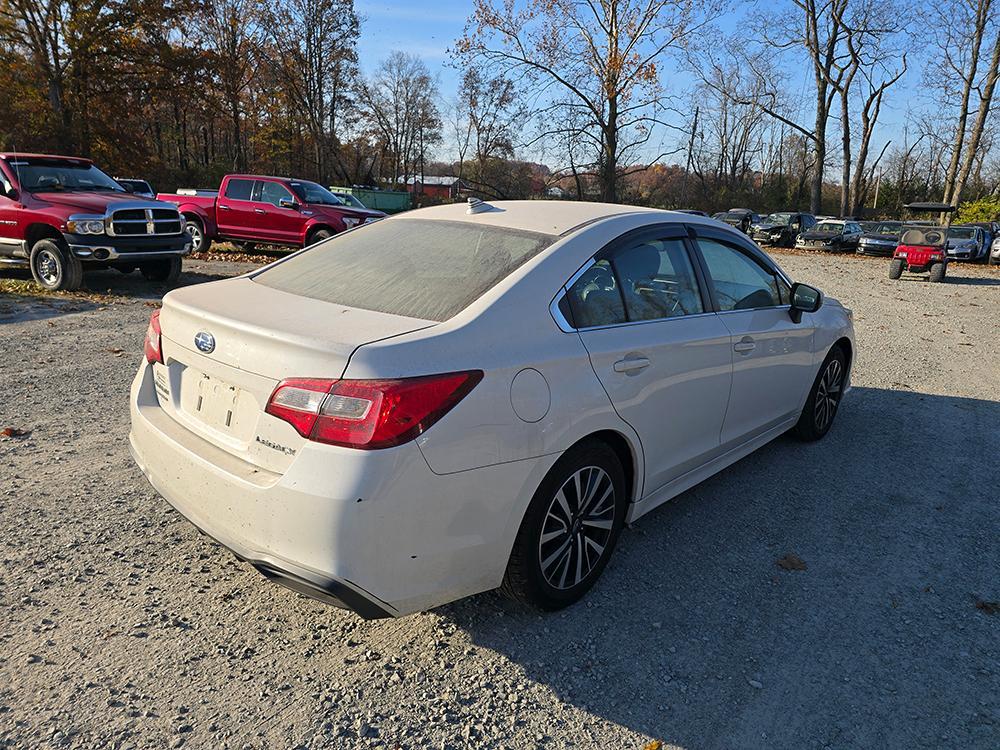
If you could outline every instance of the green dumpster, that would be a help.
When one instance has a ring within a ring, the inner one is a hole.
[[[332,186],[328,188],[333,192],[346,193],[355,197],[363,203],[368,208],[382,211],[389,214],[402,212],[411,209],[411,194],[405,191],[395,191],[356,187],[342,187]]]

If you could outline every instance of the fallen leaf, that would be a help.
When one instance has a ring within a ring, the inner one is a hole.
[[[777,565],[784,570],[793,571],[803,571],[807,569],[806,563],[799,557],[793,553],[789,553],[777,560]]]
[[[12,427],[4,427],[0,432],[0,436],[7,438],[17,438],[29,436],[31,431]]]
[[[994,601],[987,601],[976,599],[975,603],[975,607],[979,610],[989,615],[992,615],[1000,613],[1000,602]]]
[[[654,740],[647,743],[643,746],[643,750],[662,750],[664,744],[659,740]]]
[[[116,356],[121,356],[124,354],[124,350],[120,348],[110,348],[106,350]]]

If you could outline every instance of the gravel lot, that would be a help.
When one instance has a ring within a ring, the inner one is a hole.
[[[127,455],[128,387],[138,362],[150,309],[163,291],[110,271],[89,278],[99,297],[33,298],[0,293],[0,426],[31,430],[28,436],[0,440],[0,748],[550,747],[639,749],[652,740],[685,748],[1000,747],[1000,435],[1000,269],[952,265],[950,284],[887,280],[887,260],[782,254],[778,258],[794,278],[816,284],[854,309],[859,352],[852,392],[827,439],[809,446],[782,438],[643,519],[624,534],[612,564],[584,604],[547,617],[521,611],[491,592],[407,619],[369,623],[271,584],[197,532],[153,493]],[[245,270],[235,263],[190,263],[187,281],[201,281]],[[783,570],[776,562],[790,553],[804,560],[806,570]]]

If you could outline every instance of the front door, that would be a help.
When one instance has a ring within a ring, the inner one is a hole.
[[[717,451],[730,391],[732,361],[731,336],[719,317],[711,311],[699,285],[681,227],[672,227],[628,235],[601,253],[569,290],[570,309],[594,370],[619,415],[634,428],[641,441],[646,471],[643,492],[644,496],[708,460]]]
[[[800,323],[794,323],[789,314],[789,287],[773,267],[747,249],[719,238],[700,236],[697,242],[715,297],[720,319],[732,336],[733,362],[732,393],[721,435],[722,446],[735,446],[797,415],[814,375],[812,315],[804,314]]]

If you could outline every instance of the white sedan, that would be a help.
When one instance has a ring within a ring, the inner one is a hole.
[[[336,236],[245,276],[172,291],[149,323],[143,363],[132,384],[130,442],[134,458],[156,490],[193,524],[275,581],[368,618],[405,615],[495,587],[543,610],[561,608],[581,598],[605,569],[624,525],[790,430],[807,441],[824,437],[849,385],[854,346],[851,312],[810,286],[795,284],[742,233],[698,216],[643,208],[576,202],[518,202],[433,207],[392,217]]]

